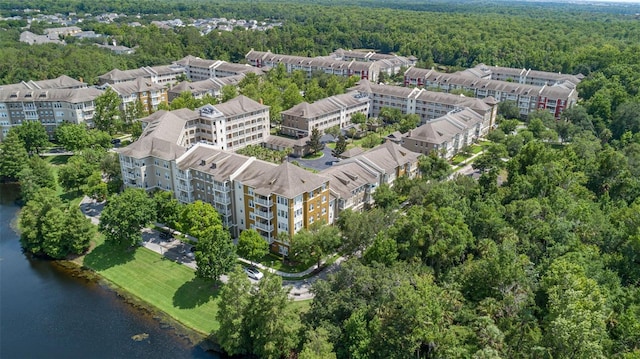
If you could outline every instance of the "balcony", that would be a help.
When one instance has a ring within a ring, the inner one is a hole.
[[[273,225],[268,223],[256,222],[255,224],[255,228],[260,229],[267,232],[272,232],[273,230]]]
[[[125,172],[124,174],[124,178],[127,179],[136,179],[136,174],[133,172]]]
[[[226,186],[214,185],[214,190],[221,192],[229,192],[229,187]]]
[[[273,217],[273,212],[271,211],[264,211],[260,209],[256,209],[255,208],[254,213],[256,217],[260,217],[266,219],[272,219]]]
[[[215,195],[214,197],[214,201],[217,203],[224,205],[228,205],[231,204],[231,196],[225,195]]]
[[[179,191],[190,192],[192,191],[192,187],[188,184],[177,184],[176,187]]]
[[[224,217],[228,217],[231,216],[232,212],[226,208],[216,207],[216,211],[222,216]]]
[[[184,172],[182,173],[178,171],[176,174],[176,176],[178,179],[189,180],[191,179],[191,175],[190,172]]]
[[[254,203],[261,205],[261,206],[270,207],[274,204],[273,203],[270,199],[264,199],[259,197],[255,197],[254,199]]]
[[[182,194],[178,196],[178,200],[184,203],[192,203],[193,201],[193,195],[189,194],[190,195],[187,195]]]
[[[133,162],[129,161],[122,161],[121,163],[124,168],[135,168],[133,164]]]

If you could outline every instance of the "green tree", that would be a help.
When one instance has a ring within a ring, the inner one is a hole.
[[[352,123],[361,125],[366,123],[367,121],[367,115],[361,112],[355,112],[351,117],[351,121]]]
[[[447,161],[443,158],[439,157],[437,153],[432,151],[426,156],[420,156],[418,166],[421,173],[422,178],[429,180],[438,180],[438,181],[446,179],[450,175],[452,171],[451,167]]]
[[[19,174],[28,166],[28,154],[23,143],[20,138],[15,128],[12,128],[4,139],[0,144],[0,177],[7,179],[14,180],[19,178]]]
[[[80,124],[64,123],[55,129],[55,139],[68,151],[79,151],[89,146],[89,135],[88,130],[85,124]]]
[[[153,194],[153,198],[155,205],[157,216],[157,221],[171,227],[175,227],[179,220],[183,205],[180,204],[177,199],[175,199],[172,192],[159,190]]]
[[[232,85],[226,85],[222,87],[221,92],[221,102],[223,103],[228,101],[238,96],[238,89],[236,86]]]
[[[84,194],[95,200],[99,202],[106,200],[108,193],[108,185],[102,179],[102,175],[100,171],[95,171],[86,179],[86,183],[83,187]]]
[[[94,124],[97,129],[106,132],[111,136],[119,126],[121,119],[120,107],[122,102],[118,94],[113,89],[109,87],[106,91],[96,98],[95,103],[95,111],[93,119]]]
[[[88,248],[95,232],[95,228],[76,206],[66,206],[51,188],[41,188],[33,195],[33,199],[29,201],[20,213],[18,223],[21,233],[20,241],[25,250],[36,255],[59,259],[64,258],[71,254],[80,254]]]
[[[339,156],[346,151],[347,147],[347,143],[346,138],[344,135],[339,135],[336,144],[335,148],[333,152],[335,156]]]
[[[381,208],[386,211],[397,209],[400,205],[397,194],[392,190],[388,184],[384,183],[376,188],[376,189],[372,196],[374,200],[376,206]]]
[[[237,247],[237,252],[240,257],[248,259],[252,262],[257,261],[263,257],[268,253],[269,249],[269,245],[265,240],[256,230],[252,229],[249,229],[242,231],[239,237]]]
[[[179,230],[192,236],[199,239],[206,236],[217,226],[222,226],[222,222],[219,215],[215,210],[213,206],[208,203],[197,201],[196,202],[185,205],[180,213],[179,220],[177,226]]]
[[[625,132],[630,131],[634,134],[640,132],[640,101],[636,102],[631,102],[625,103],[619,106],[613,115],[612,119],[611,128],[614,138],[619,139]]]
[[[322,258],[336,250],[340,244],[340,234],[336,227],[326,225],[321,221],[312,224],[308,229],[304,229],[295,234],[291,242],[290,255],[293,259],[303,263],[307,263],[314,259],[319,269]]]
[[[501,101],[498,105],[498,114],[501,115],[507,119],[518,119],[520,116],[520,112],[516,102],[511,100]]]
[[[267,275],[261,280],[257,289],[252,291],[252,295],[245,316],[245,324],[248,331],[251,344],[252,353],[261,358],[270,359],[276,359],[288,355],[295,348],[299,341],[298,332],[301,326],[297,313],[290,307],[287,295],[288,289],[282,286],[282,279],[278,276]]]
[[[372,148],[377,146],[381,143],[381,139],[378,135],[374,133],[369,133],[362,141],[362,146],[366,148]]]
[[[126,188],[125,191],[118,195],[114,195],[109,198],[101,214],[99,229],[105,236],[106,241],[115,245],[130,246],[134,246],[142,240],[141,230],[149,223],[156,218],[155,207],[153,201],[143,189]]]
[[[284,110],[289,109],[294,106],[304,101],[304,97],[301,94],[299,89],[297,85],[291,82],[285,89],[282,94],[282,99],[283,103],[282,104]]]
[[[398,129],[401,133],[405,133],[417,127],[420,123],[420,118],[418,115],[414,114],[408,114],[410,115],[406,115],[400,120],[399,124]]]
[[[45,127],[38,121],[24,121],[20,126],[16,127],[17,134],[20,139],[24,144],[26,151],[31,154],[35,153],[39,154],[41,149],[49,144],[48,137]]]
[[[327,134],[331,135],[335,138],[337,138],[340,136],[341,132],[340,126],[339,125],[335,125],[325,130],[325,134]]]
[[[250,349],[251,343],[248,337],[248,331],[245,325],[250,296],[251,283],[246,274],[240,266],[236,265],[229,275],[229,279],[227,283],[222,289],[220,293],[220,301],[219,308],[216,314],[216,320],[221,324],[216,333],[216,339],[227,354],[232,355],[246,354]]]
[[[81,156],[72,156],[68,161],[66,165],[61,166],[58,171],[58,179],[63,188],[68,191],[77,190],[86,185],[89,177],[93,173],[97,166],[89,163]]]
[[[309,139],[307,142],[307,146],[309,146],[313,155],[324,148],[324,144],[320,141],[321,137],[321,135],[318,129],[317,128],[313,128]]]
[[[235,247],[231,239],[228,231],[220,225],[215,225],[207,230],[204,235],[198,238],[197,249],[195,253],[196,266],[196,276],[203,278],[213,278],[217,283],[220,279],[220,276],[227,273],[232,270],[236,260]]]
[[[139,119],[144,117],[148,115],[148,113],[145,109],[143,103],[139,100],[127,103],[124,110],[121,115],[123,130],[129,132],[134,128]]]
[[[55,189],[57,184],[52,166],[38,156],[32,156],[29,160],[27,165],[18,175],[21,191],[22,200],[26,201],[30,200],[32,196],[41,188],[48,188]]]
[[[329,334],[327,330],[321,327],[316,329],[305,332],[306,340],[301,351],[298,355],[298,359],[336,359],[336,355],[333,351],[333,346],[329,339]]]

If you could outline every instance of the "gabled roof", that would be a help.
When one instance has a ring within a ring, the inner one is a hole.
[[[332,191],[339,195],[340,198],[349,198],[353,196],[352,191],[365,185],[378,183],[378,177],[375,171],[360,162],[339,162],[321,172],[322,175],[328,177],[330,182],[330,187]]]
[[[457,135],[481,123],[483,119],[481,115],[469,109],[465,109],[460,111],[453,111],[443,116],[428,122],[408,132],[404,137],[408,139],[415,139],[415,140],[428,143],[439,144],[449,141]]]
[[[265,105],[264,105],[249,98],[243,95],[240,95],[222,104],[215,105],[216,109],[225,115],[225,117],[230,117],[238,115],[257,111],[261,111],[270,107]]]
[[[148,123],[143,132],[138,140],[127,146],[117,151],[123,155],[135,158],[153,157],[165,160],[173,160],[185,153],[186,148],[177,144],[179,140],[185,125],[187,119],[177,115],[172,112],[161,110],[142,120]]]
[[[383,144],[373,148],[353,158],[371,164],[378,168],[382,169],[386,173],[395,173],[395,169],[403,166],[409,163],[417,162],[418,158],[421,154],[410,151],[391,141],[387,141]]]
[[[243,183],[249,186],[253,187],[255,192],[264,196],[275,194],[288,198],[292,198],[301,194],[315,189],[319,187],[329,179],[321,175],[312,173],[288,162],[284,163],[265,172],[260,176],[249,180]]]

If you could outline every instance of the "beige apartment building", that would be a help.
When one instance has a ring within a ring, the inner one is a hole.
[[[162,104],[168,105],[168,96],[167,89],[164,85],[151,82],[151,80],[140,77],[133,81],[121,82],[114,84],[108,83],[102,86],[103,89],[112,88],[119,96],[121,100],[121,109],[123,110],[136,102],[140,102],[146,112],[156,111],[161,103]]]
[[[1,134],[0,139],[4,138],[12,126],[17,126],[26,121],[38,121],[43,124],[51,140],[56,128],[64,122],[79,124],[84,123],[91,125],[95,109],[95,99],[103,92],[95,88],[90,88],[84,83],[63,75],[55,79],[36,81],[22,82],[18,84],[0,85],[0,124]]]
[[[369,100],[366,95],[356,92],[350,92],[350,93],[338,95],[322,99],[312,103],[303,102],[295,106],[288,110],[281,112],[282,121],[281,130],[284,134],[297,137],[304,137],[309,136],[314,128],[319,130],[322,133],[327,129],[337,125],[342,129],[351,124],[351,117],[356,113],[361,113],[368,117],[369,109]]]
[[[190,82],[188,81],[184,81],[172,87],[168,90],[168,94],[169,102],[171,102],[178,97],[184,92],[189,92],[195,99],[201,99],[207,95],[219,99],[221,98],[221,92],[223,87],[228,85],[237,87],[240,81],[246,77],[242,74],[238,75],[216,78],[210,78],[203,80]]]
[[[482,78],[467,74],[457,73],[448,74],[438,72],[432,69],[424,69],[412,67],[405,72],[405,86],[413,86],[429,88],[436,88],[447,93],[457,89],[473,92],[475,97],[483,99],[491,97],[498,102],[509,100],[516,102],[522,117],[526,117],[530,113],[537,110],[547,110],[558,119],[564,109],[571,107],[577,102],[578,95],[572,83],[566,83],[550,85],[535,85]]]
[[[230,63],[222,60],[210,60],[204,59],[190,55],[189,55],[175,62],[175,64],[183,67],[186,71],[187,78],[192,81],[200,81],[215,78],[221,78],[242,75],[249,73],[254,73],[257,75],[263,75],[264,73],[261,69],[245,64]]]
[[[161,65],[163,66],[143,67],[138,69],[124,70],[114,69],[98,77],[99,81],[99,85],[110,84],[116,84],[124,82],[136,81],[139,78],[143,78],[157,84],[170,84],[178,81],[179,76],[184,75],[186,76],[186,71],[183,67],[175,65]]]

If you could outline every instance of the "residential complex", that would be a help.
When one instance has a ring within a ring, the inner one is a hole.
[[[484,119],[481,115],[476,112],[469,109],[461,109],[449,113],[441,117],[428,122],[414,129],[409,131],[401,137],[401,143],[403,147],[413,152],[421,153],[426,155],[434,151],[441,156],[445,158],[450,159],[463,148],[472,144],[482,135]]]
[[[368,117],[369,111],[369,99],[365,94],[361,94],[357,92],[350,92],[350,93],[338,95],[319,100],[311,104],[303,102],[295,106],[288,110],[281,112],[282,120],[281,130],[284,134],[297,137],[305,137],[310,135],[313,128],[315,128],[323,132],[330,127],[337,126],[342,129],[348,126],[351,122],[351,117],[356,113],[361,113]]]
[[[549,86],[558,85],[562,85],[571,88],[575,88],[580,81],[585,77],[582,74],[574,75],[525,69],[519,69],[506,67],[490,66],[483,64],[478,64],[477,66],[460,72],[460,73],[484,79],[488,79],[540,86],[549,85]]]
[[[203,59],[189,55],[180,60],[176,61],[174,64],[184,68],[187,78],[192,81],[200,81],[212,78],[221,78],[246,74],[249,73],[254,73],[257,75],[262,75],[265,73],[260,69],[249,65],[243,64],[229,63],[225,61],[217,60],[209,60]]]
[[[298,56],[273,54],[269,51],[267,52],[255,51],[253,49],[245,55],[246,60],[253,66],[260,68],[272,68],[277,66],[282,63],[288,73],[300,70],[306,73],[307,77],[311,77],[314,72],[320,72],[328,74],[346,77],[357,76],[362,79],[369,79],[377,82],[380,70],[380,65],[378,62],[350,61],[337,60],[326,57],[317,57],[313,58]]]
[[[171,87],[168,91],[169,102],[180,96],[181,93],[185,92],[189,92],[194,98],[199,99],[203,98],[206,95],[220,99],[222,88],[227,85],[236,86],[245,78],[245,74],[215,78],[209,78],[204,80],[191,82],[187,81],[183,81],[176,85]]]
[[[90,88],[84,83],[63,75],[55,79],[48,80],[23,82],[16,84],[0,86],[0,127],[2,134],[0,138],[4,138],[12,126],[20,125],[24,121],[38,121],[43,124],[50,138],[53,138],[54,130],[61,124],[65,122],[74,123],[86,123],[91,125],[94,113],[95,99],[103,92],[95,88]]]
[[[153,83],[150,79],[140,77],[133,81],[119,82],[114,84],[106,83],[100,88],[104,89],[111,88],[118,94],[121,100],[121,109],[124,110],[130,105],[140,101],[144,110],[148,112],[154,111],[158,109],[158,105],[163,104],[168,105],[168,99],[167,88],[163,85],[157,83]]]
[[[104,74],[98,77],[99,81],[99,85],[110,84],[115,84],[123,82],[135,81],[139,78],[143,78],[151,81],[152,83],[161,84],[176,83],[180,75],[186,75],[183,67],[175,65],[162,65],[164,66],[144,67],[138,69],[124,70],[115,69]]]
[[[380,67],[380,71],[390,76],[394,75],[400,72],[403,67],[410,67],[415,65],[417,58],[413,56],[405,57],[392,54],[382,54],[370,51],[363,51],[345,50],[340,48],[331,53],[329,57],[339,60],[347,61],[352,60],[370,62],[378,62]]]
[[[571,107],[577,102],[578,95],[573,82],[557,82],[552,85],[538,85],[490,79],[476,76],[473,71],[448,74],[438,72],[432,69],[424,69],[412,67],[405,72],[404,79],[405,86],[413,86],[429,88],[436,88],[444,92],[450,92],[454,90],[463,90],[471,92],[478,98],[486,98],[491,97],[500,102],[510,100],[516,103],[520,111],[521,116],[526,117],[530,113],[537,110],[547,110],[558,119],[564,109]]]
[[[415,114],[419,116],[423,124],[447,114],[452,111],[464,108],[468,108],[483,116],[483,134],[485,134],[494,123],[497,111],[496,102],[491,96],[483,99],[474,98],[440,92],[429,91],[424,89],[377,84],[362,79],[355,87],[351,89],[367,96],[371,101],[369,115],[373,117],[379,116],[381,109],[387,107],[401,110],[402,114]]]

